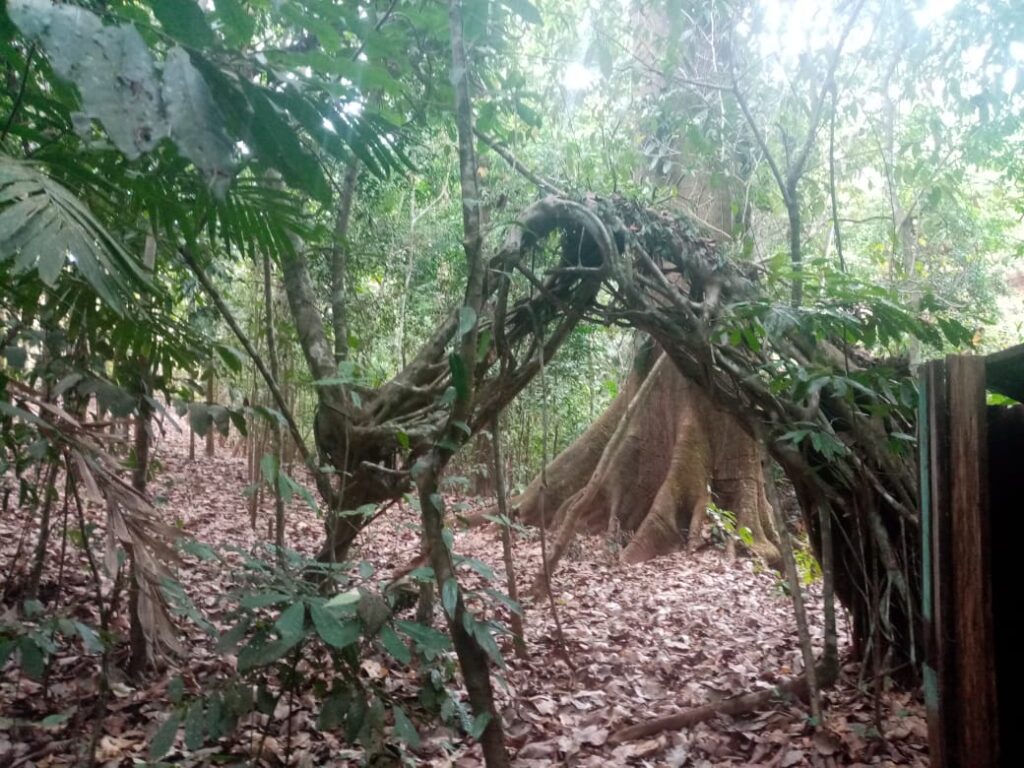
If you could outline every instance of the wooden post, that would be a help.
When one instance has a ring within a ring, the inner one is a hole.
[[[996,768],[999,764],[999,740],[989,520],[984,358],[952,356],[926,364],[921,379],[922,391],[920,429],[923,610],[926,635],[925,690],[933,768]]]

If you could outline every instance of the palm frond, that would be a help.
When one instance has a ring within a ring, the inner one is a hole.
[[[148,289],[148,279],[136,261],[93,214],[89,207],[65,187],[48,176],[35,164],[0,155],[0,264],[11,260],[14,275],[35,271],[41,281],[52,288],[68,264],[75,268],[104,302],[119,314],[123,314],[125,305],[134,290]]]

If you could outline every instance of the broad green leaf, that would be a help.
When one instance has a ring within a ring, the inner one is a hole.
[[[320,606],[310,605],[310,612],[314,627],[322,640],[329,645],[338,649],[342,649],[359,640],[360,633],[360,624],[358,620],[352,619],[344,623]]]
[[[389,654],[403,665],[411,663],[411,653],[409,649],[394,630],[389,625],[385,625],[381,628],[379,637],[382,644]]]
[[[458,585],[454,578],[450,578],[444,581],[442,588],[442,605],[447,614],[451,617],[454,617],[458,598]]]
[[[0,156],[0,263],[13,258],[15,273],[37,268],[41,280],[50,285],[56,282],[66,262],[72,259],[76,268],[106,304],[119,313],[123,312],[124,298],[134,299],[132,288],[148,289],[149,284],[134,258],[129,255],[80,200],[33,165]]]
[[[184,737],[185,745],[190,751],[194,751],[198,749],[202,746],[205,729],[204,714],[204,708],[203,701],[194,701],[189,707],[184,722]]]
[[[361,594],[358,589],[352,589],[346,592],[341,593],[333,597],[325,603],[325,607],[334,607],[351,606],[357,604],[361,598]]]
[[[469,372],[461,356],[452,352],[449,356],[449,364],[452,376],[452,382],[457,400],[467,400],[469,396],[470,388]]]
[[[493,342],[493,337],[490,329],[485,329],[479,334],[477,342],[477,363],[482,362],[485,360]]]
[[[246,89],[254,114],[250,125],[252,149],[256,151],[262,160],[278,170],[288,185],[295,189],[305,191],[317,200],[325,202],[330,199],[330,190],[319,162],[303,148],[297,133],[279,110],[259,88],[252,86]]]
[[[20,654],[21,667],[24,673],[30,678],[34,680],[41,680],[45,671],[45,658],[41,649],[30,637],[23,636],[19,639],[18,646]]]
[[[344,722],[345,716],[351,700],[351,692],[346,688],[335,688],[323,701],[317,724],[321,730],[328,731],[336,729]]]
[[[223,128],[223,119],[201,74],[193,65],[188,54],[183,48],[176,46],[168,52],[163,68],[163,95],[168,124],[168,132],[181,154],[193,162],[219,197],[225,194],[235,172],[233,145]],[[192,6],[191,0],[161,0],[167,3]]]
[[[490,713],[485,712],[478,715],[474,718],[470,727],[468,730],[470,736],[476,740],[479,740],[491,719]]]
[[[433,628],[415,622],[404,620],[400,620],[395,623],[402,632],[412,638],[420,649],[434,653],[445,652],[450,648],[450,640],[445,634]]]
[[[459,564],[468,566],[475,571],[485,579],[491,581],[495,580],[496,576],[492,568],[487,564],[475,558],[464,558],[459,561]]]
[[[464,611],[463,616],[463,626],[471,635],[475,637],[478,643],[498,667],[504,668],[504,661],[499,648],[494,638],[488,623],[477,620],[469,611]]]
[[[261,458],[260,462],[261,474],[265,481],[272,486],[277,486],[278,470],[278,461],[276,456],[267,452]]]
[[[43,728],[55,727],[59,726],[67,722],[76,710],[73,708],[64,712],[48,715],[39,723]]]
[[[179,711],[175,710],[163,723],[150,740],[149,749],[149,758],[152,760],[159,760],[165,756],[169,751],[174,742],[181,719],[181,715]]]
[[[215,37],[202,10],[194,0],[148,0],[154,14],[165,31],[171,36],[188,45],[199,48],[209,47],[215,45]]]
[[[279,661],[301,641],[303,637],[302,633],[299,633],[268,641],[266,637],[251,643],[239,652],[237,660],[238,673],[244,673],[256,668],[262,667]]]
[[[183,678],[179,675],[175,675],[168,684],[168,696],[172,703],[177,704],[181,702],[185,692]]]
[[[81,622],[75,621],[74,624],[75,629],[82,640],[84,646],[89,652],[98,653],[102,652],[104,648],[103,642],[99,635],[90,627]]]
[[[255,21],[249,14],[245,4],[239,0],[218,0],[215,4],[215,15],[223,22],[222,31],[229,45],[242,47],[249,42],[255,29]]]
[[[491,588],[485,588],[483,591],[495,600],[503,605],[514,614],[523,615],[523,611],[521,605],[502,592]]]
[[[207,697],[207,714],[205,722],[207,734],[211,742],[215,741],[225,734],[229,730],[225,727],[225,712],[222,698],[220,694],[215,691]]]
[[[459,314],[459,318],[458,335],[460,338],[470,332],[476,323],[477,317],[476,311],[471,306],[461,306]]]
[[[421,741],[418,732],[402,708],[396,705],[392,710],[394,715],[395,725],[395,735],[403,742],[407,744],[414,749],[420,747]]]
[[[11,18],[26,37],[40,41],[55,72],[75,84],[81,96],[82,113],[75,123],[84,130],[92,119],[98,119],[115,145],[130,160],[154,149],[167,132],[161,113],[160,87],[151,53],[134,25],[105,26],[96,14],[77,6],[65,4],[55,5],[48,0],[9,0],[8,9]]]
[[[244,617],[230,629],[222,634],[218,640],[216,646],[216,650],[221,653],[231,652],[235,649],[244,637],[251,624],[251,617]]]
[[[275,626],[278,630],[283,638],[288,638],[302,635],[304,629],[305,611],[305,603],[300,600],[283,611],[275,622]]]

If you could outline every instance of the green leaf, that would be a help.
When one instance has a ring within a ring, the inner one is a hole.
[[[477,314],[475,310],[469,306],[461,306],[459,314],[459,318],[458,335],[460,338],[470,332],[476,324]]]
[[[171,36],[190,46],[199,48],[210,47],[215,44],[215,37],[202,10],[193,0],[148,0],[154,14],[165,31]]]
[[[346,688],[336,688],[324,699],[318,719],[317,724],[321,730],[328,731],[336,729],[344,722],[346,713],[351,701],[351,692]]]
[[[121,315],[126,297],[134,298],[134,289],[149,290],[149,283],[136,262],[109,233],[81,200],[32,165],[0,155],[0,263],[15,257],[14,272],[25,272],[37,264],[43,282],[55,282],[59,270],[56,260],[59,254],[61,265],[72,258],[76,269],[110,308]]]
[[[104,651],[104,645],[102,640],[98,634],[90,627],[75,620],[74,625],[75,629],[81,638],[84,646],[89,652],[98,653]]]
[[[48,0],[11,0],[7,7],[10,17],[26,37],[40,41],[55,72],[75,84],[81,96],[82,113],[75,124],[85,129],[91,119],[98,119],[117,148],[129,159],[136,159],[142,154],[153,150],[167,132],[161,113],[160,84],[156,77],[155,64],[146,43],[133,25],[105,26],[97,15],[80,7],[65,4],[55,5]],[[165,0],[175,4],[178,0]]]
[[[319,162],[303,148],[297,132],[288,123],[280,112],[260,89],[253,86],[246,89],[254,114],[250,126],[252,147],[264,161],[276,168],[290,187],[304,191],[320,202],[328,202],[330,198],[330,189]]]
[[[224,128],[224,122],[205,80],[192,63],[188,53],[182,48],[177,46],[168,52],[163,69],[163,96],[167,118],[168,133],[182,155],[193,162],[202,173],[217,196],[224,197],[235,171],[234,148]],[[173,3],[184,2],[191,4],[189,0],[166,0]]]
[[[356,619],[351,619],[343,624],[337,618],[320,606],[310,605],[310,612],[313,623],[317,633],[324,642],[337,649],[342,649],[358,641],[360,634],[360,622]]]
[[[490,713],[485,712],[475,716],[469,729],[469,734],[474,740],[479,740],[490,721],[491,717]]]
[[[283,638],[288,638],[302,635],[304,630],[305,608],[305,604],[300,600],[283,611],[275,622],[275,626]]]
[[[335,607],[352,606],[358,603],[361,598],[361,593],[355,588],[343,593],[341,593],[333,597],[325,603],[325,607]]]
[[[492,568],[487,564],[477,559],[467,557],[459,561],[459,565],[467,565],[485,579],[491,581],[495,580],[496,576]]]
[[[479,334],[477,342],[477,362],[483,362],[486,358],[492,344],[493,339],[490,329],[485,329]]]
[[[458,584],[454,578],[447,578],[442,587],[442,604],[444,609],[449,616],[454,619],[458,596]]]
[[[523,615],[523,613],[521,605],[502,592],[491,588],[485,588],[483,591],[495,600],[505,606],[511,612],[519,615]]]
[[[181,675],[175,675],[168,684],[168,696],[172,703],[177,704],[181,702],[184,695],[184,682]]]
[[[395,624],[402,632],[412,638],[418,647],[423,650],[434,654],[447,651],[450,647],[450,640],[445,634],[433,628],[415,622],[404,620],[399,620]]]
[[[277,485],[279,467],[277,458],[274,454],[267,453],[262,456],[260,462],[261,474],[265,481],[273,487]]]
[[[291,596],[283,593],[273,592],[261,592],[253,594],[247,595],[242,598],[239,603],[241,607],[251,609],[265,607],[281,603],[290,600]]]
[[[443,407],[449,406],[455,402],[457,395],[457,391],[455,387],[449,385],[439,400],[439,404]]]
[[[504,668],[504,659],[491,631],[489,624],[478,620],[467,610],[463,615],[463,624],[467,631],[474,636],[481,647],[499,667]]]
[[[458,354],[453,353],[449,355],[449,363],[452,376],[452,383],[455,390],[456,400],[466,401],[469,397],[470,387],[469,372],[464,362]]]
[[[204,706],[202,701],[194,701],[189,707],[184,722],[184,737],[185,745],[190,751],[194,751],[198,749],[202,746],[205,729],[204,712]]]
[[[413,581],[422,582],[434,582],[434,569],[430,566],[423,566],[414,569],[407,574],[408,578]]]
[[[66,711],[49,715],[43,718],[39,725],[44,728],[50,728],[59,726],[68,721],[75,711],[75,707]]]
[[[264,638],[253,642],[239,652],[237,662],[238,673],[242,673],[277,662],[282,658],[302,640],[303,635],[299,633],[268,642]]]
[[[384,625],[381,629],[379,637],[382,644],[389,654],[403,665],[409,664],[411,660],[411,653],[409,649],[394,630],[389,625]]]
[[[150,740],[149,751],[149,756],[150,760],[159,760],[165,756],[169,751],[174,742],[181,719],[181,713],[175,710],[163,723]]]
[[[207,406],[200,404],[190,404],[189,411],[189,419],[191,430],[201,437],[206,435],[213,425],[213,417],[211,411]]]
[[[255,21],[249,14],[244,4],[238,0],[218,0],[215,4],[215,14],[222,22],[222,31],[228,44],[233,47],[242,48],[250,41],[255,29]]]
[[[21,667],[24,673],[33,680],[41,680],[45,671],[45,660],[42,649],[29,637],[23,636],[19,639],[18,646],[20,653]]]
[[[358,738],[366,718],[369,707],[363,693],[361,692],[355,692],[350,701],[347,713],[345,719],[346,725],[345,734],[348,741],[355,742]]]
[[[400,430],[396,432],[396,439],[400,446],[405,450],[409,450],[411,446],[410,440],[408,434]]]
[[[394,716],[395,724],[395,735],[401,741],[407,744],[414,749],[420,746],[421,740],[415,727],[401,707],[395,706],[392,711]]]
[[[218,640],[216,646],[216,650],[221,653],[231,652],[235,649],[244,637],[251,624],[251,617],[244,617],[230,629],[222,634]]]
[[[205,722],[207,734],[210,741],[216,741],[229,730],[225,727],[225,710],[222,698],[218,692],[214,692],[208,697],[207,702],[208,708]]]

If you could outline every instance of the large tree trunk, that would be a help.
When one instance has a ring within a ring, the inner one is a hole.
[[[738,526],[750,529],[753,539],[750,549],[777,567],[780,554],[768,535],[772,530],[758,446],[730,415],[717,409],[701,389],[682,376],[668,360],[648,345],[639,353],[637,363],[623,390],[599,419],[548,466],[546,492],[538,476],[515,502],[520,518],[527,524],[540,525],[541,493],[547,510],[555,510],[545,523],[557,533],[548,565],[553,567],[577,532],[597,533],[616,529],[633,535],[621,555],[624,562],[634,563],[697,544],[710,502],[735,514]]]

